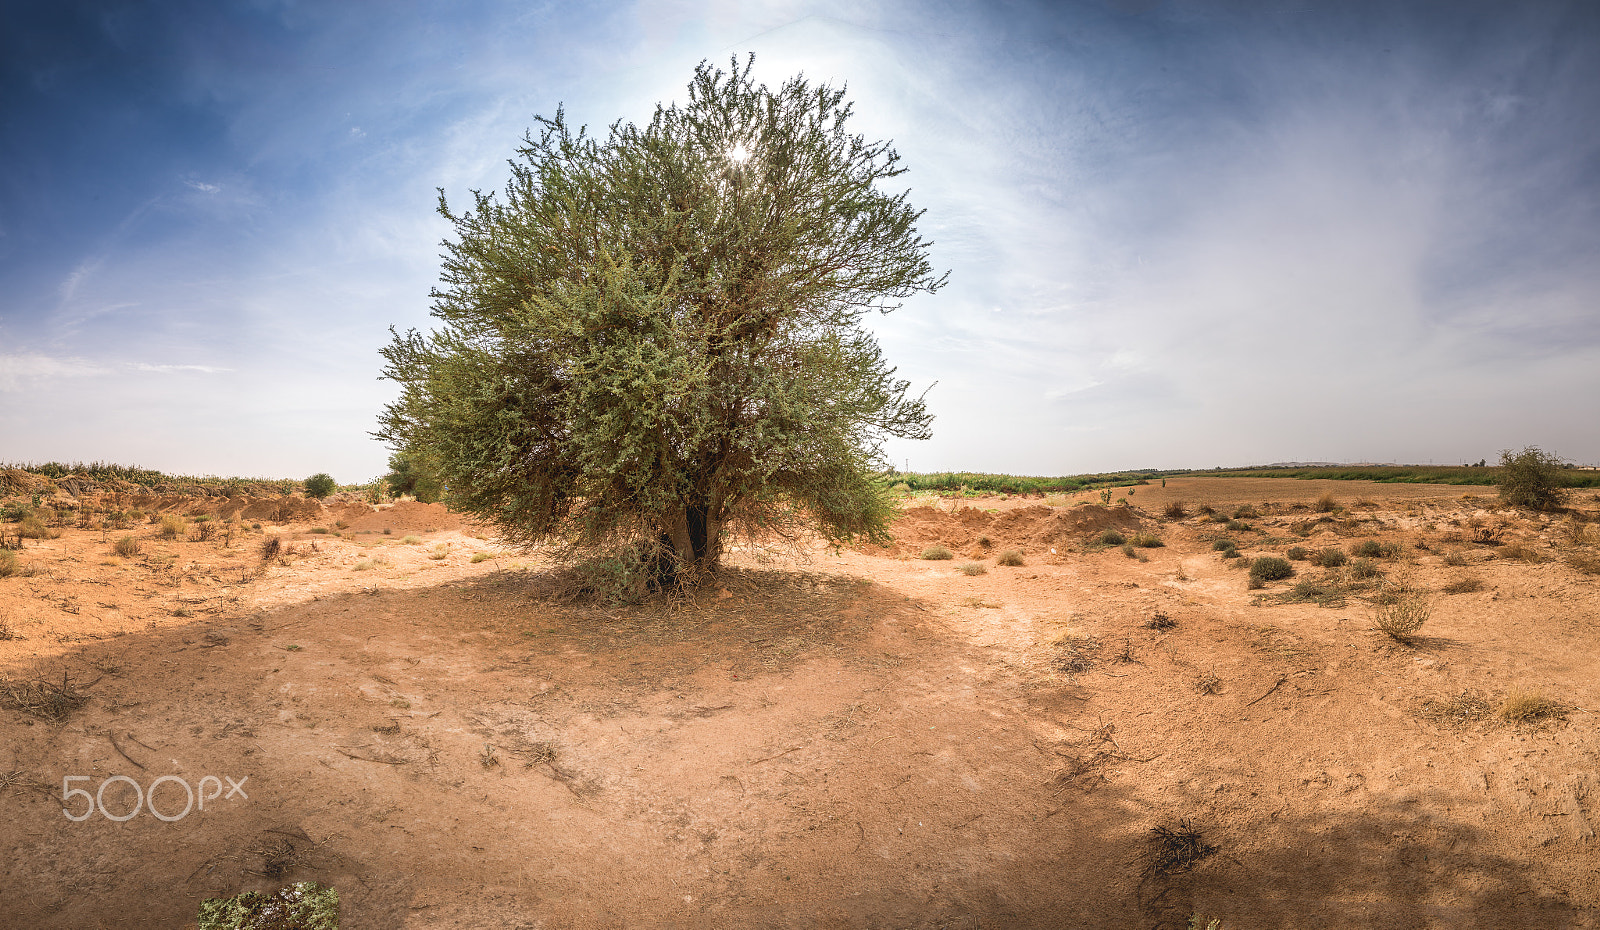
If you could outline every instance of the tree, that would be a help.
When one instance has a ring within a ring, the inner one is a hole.
[[[335,479],[325,473],[318,473],[307,478],[304,482],[305,491],[308,496],[319,500],[327,497],[335,491],[337,486]]]
[[[516,543],[558,542],[571,554],[634,548],[664,583],[716,567],[728,532],[789,532],[807,523],[831,542],[884,537],[891,510],[878,478],[886,437],[927,438],[930,415],[885,360],[862,318],[943,286],[914,227],[921,213],[879,186],[904,172],[892,147],[846,132],[852,109],[842,91],[793,77],[776,90],[758,84],[735,60],[731,73],[699,65],[685,105],[658,106],[648,125],[614,123],[604,140],[570,129],[561,110],[526,135],[503,198],[475,192],[472,209],[453,214],[440,190],[439,212],[454,224],[432,310],[440,329],[392,336],[383,374],[402,386],[375,435],[435,465],[453,506],[476,515]]]
[[[1527,446],[1519,454],[1502,449],[1496,482],[1501,498],[1512,505],[1547,510],[1559,506],[1565,499],[1563,472],[1567,464],[1557,456],[1545,452],[1536,446]]]
[[[418,456],[398,450],[389,457],[390,472],[384,477],[390,493],[395,496],[410,495],[417,501],[427,503],[438,502],[442,491],[441,485],[432,468]]]

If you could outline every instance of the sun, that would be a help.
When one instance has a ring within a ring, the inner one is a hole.
[[[727,158],[735,165],[741,165],[749,159],[751,154],[743,143],[737,143],[727,151]]]

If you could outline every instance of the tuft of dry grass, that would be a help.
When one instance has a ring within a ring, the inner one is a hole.
[[[476,564],[496,558],[498,553],[478,552],[471,557],[471,563]]]
[[[1531,564],[1538,564],[1546,561],[1544,555],[1533,548],[1520,544],[1514,543],[1502,547],[1499,551],[1499,557],[1516,560]]]
[[[1163,510],[1164,515],[1169,519],[1182,519],[1187,516],[1186,503],[1181,500],[1174,500],[1166,504]]]
[[[966,563],[959,568],[961,572],[969,576],[979,576],[987,573],[986,567],[980,563]]]
[[[269,562],[275,560],[282,554],[283,550],[281,539],[276,536],[271,536],[264,540],[260,547],[260,553],[261,559],[265,562]]]
[[[1497,717],[1504,722],[1513,725],[1535,723],[1565,718],[1567,707],[1559,702],[1548,698],[1539,693],[1518,689],[1514,689],[1506,695],[1496,713]]]
[[[1339,508],[1332,494],[1327,491],[1317,498],[1312,507],[1315,512],[1324,513],[1331,513]]]
[[[924,549],[920,554],[920,558],[926,560],[949,560],[953,559],[954,555],[949,549],[941,545],[935,545]]]
[[[113,547],[115,554],[122,557],[129,558],[139,555],[140,550],[139,541],[131,535],[125,535],[117,540]]]
[[[0,548],[0,578],[11,577],[18,574],[20,569],[15,553],[8,549]]]
[[[1176,627],[1177,623],[1172,619],[1163,611],[1157,611],[1145,625],[1147,628],[1155,630],[1167,630]]]
[[[1012,567],[1020,567],[1025,565],[1022,553],[1019,550],[1012,549],[1003,551],[996,559],[997,565]]]
[[[1442,560],[1443,564],[1454,567],[1458,567],[1466,565],[1467,561],[1464,555],[1459,551],[1451,551],[1443,556]]]
[[[408,535],[401,540],[401,544],[406,545],[417,545],[422,542],[421,538],[415,535]]]
[[[166,515],[161,517],[158,531],[160,536],[165,539],[178,539],[186,534],[186,521],[180,515]]]
[[[1421,705],[1420,714],[1424,718],[1434,722],[1456,726],[1464,726],[1489,719],[1496,712],[1493,706],[1482,692],[1470,689],[1443,700],[1426,699]]]
[[[1383,586],[1379,593],[1384,596],[1379,598],[1374,610],[1374,626],[1395,641],[1405,645],[1411,645],[1417,633],[1431,616],[1432,604],[1426,592],[1415,588],[1406,580]]]
[[[1447,594],[1460,594],[1477,592],[1484,588],[1484,584],[1481,579],[1473,576],[1466,576],[1452,580],[1443,586],[1442,591]]]

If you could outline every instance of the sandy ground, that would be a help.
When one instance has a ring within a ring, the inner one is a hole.
[[[41,928],[192,927],[200,900],[312,878],[339,889],[345,928],[858,927],[1182,927],[1198,912],[1234,928],[1599,928],[1600,708],[1600,576],[1579,570],[1600,552],[1599,504],[1586,493],[1574,520],[1495,510],[1491,489],[1199,477],[1139,488],[1113,508],[1033,499],[950,501],[905,512],[894,547],[765,562],[738,550],[718,585],[679,605],[605,608],[554,601],[538,554],[512,553],[436,507],[342,515],[345,524],[269,524],[234,541],[164,541],[143,525],[137,557],[111,555],[117,533],[70,529],[19,553],[27,573],[0,583],[0,672],[13,695],[57,683],[87,700],[58,720],[0,709],[0,926]],[[1349,576],[1296,560],[1297,577],[1256,589],[1212,544],[1225,536],[1248,556],[1392,542],[1399,554],[1373,559],[1382,574],[1432,591],[1433,614],[1415,645],[1400,645],[1372,628],[1374,588],[1358,585],[1328,606],[1284,601],[1296,581]],[[1214,851],[1183,871],[1154,869],[1152,831],[1189,827]],[[1555,700],[1559,715],[1513,725],[1491,711],[1518,689]],[[1106,528],[1157,535],[1165,546],[1124,551],[1095,542]],[[1253,504],[1240,530],[1194,511],[1202,502],[1222,512]],[[66,776],[103,805],[80,823],[85,798],[62,799]],[[263,566],[258,551],[269,534],[291,554]],[[204,807],[175,817],[205,783],[219,789]],[[948,562],[916,557],[933,543],[956,553]],[[149,807],[117,822],[164,775]],[[1326,490],[1341,506],[1330,514],[1310,506]],[[1022,551],[1022,567],[996,564],[1007,548]]]

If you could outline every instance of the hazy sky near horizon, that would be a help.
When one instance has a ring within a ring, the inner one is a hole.
[[[563,103],[574,123],[646,122],[656,101],[681,100],[695,64],[754,52],[756,77],[774,85],[793,73],[848,86],[859,133],[894,140],[937,267],[951,271],[949,287],[872,321],[891,363],[928,395],[935,438],[890,448],[910,468],[1046,474],[1314,460],[1462,463],[1533,443],[1583,463],[1600,460],[1600,3],[1091,0],[1076,3],[784,2],[527,3],[71,2],[0,3],[0,460],[108,460],[177,472],[366,480],[383,471],[387,450],[367,435],[396,387],[377,378],[388,327],[424,327],[448,224],[434,212],[438,187],[460,205],[472,189],[501,189],[522,132]]]

